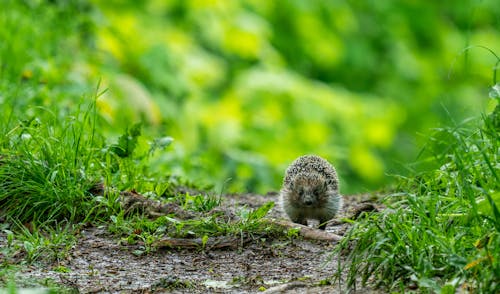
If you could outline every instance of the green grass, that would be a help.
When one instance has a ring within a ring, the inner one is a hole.
[[[500,289],[500,227],[500,171],[500,126],[499,122],[500,102],[492,113],[477,120],[470,120],[454,127],[437,129],[421,156],[432,155],[424,160],[436,163],[438,168],[421,173],[411,178],[401,178],[397,192],[386,197],[383,202],[388,208],[378,213],[370,214],[355,224],[337,250],[348,253],[348,263],[338,269],[348,273],[348,287],[355,287],[360,279],[363,285],[370,279],[378,286],[403,291],[412,284],[424,293],[454,293],[460,289],[482,293],[498,293]]]
[[[10,148],[4,148],[0,163],[0,207],[8,222],[12,224],[8,233],[16,232],[14,246],[27,254],[25,260],[28,264],[41,258],[58,259],[51,254],[57,246],[59,238],[66,239],[71,245],[74,240],[73,231],[60,229],[68,226],[89,223],[97,225],[108,224],[111,232],[131,242],[142,241],[149,252],[152,243],[164,236],[180,238],[207,238],[217,236],[261,235],[270,233],[272,227],[260,221],[272,207],[272,203],[255,210],[248,210],[242,207],[233,212],[215,211],[222,203],[222,198],[209,192],[201,194],[180,193],[175,191],[176,181],[149,174],[148,168],[150,156],[158,149],[165,148],[172,140],[153,140],[151,144],[142,144],[141,128],[139,124],[125,130],[116,142],[108,143],[97,130],[98,119],[94,101],[81,110],[60,119],[46,108],[38,108],[39,114],[14,126],[3,138],[2,145]],[[192,216],[188,219],[179,218],[175,213],[152,220],[143,215],[140,210],[134,213],[123,211],[119,201],[121,191],[135,190],[151,199],[165,203],[173,202],[179,206],[179,213],[191,212]],[[97,189],[102,184],[105,189]]]
[[[265,205],[253,210],[242,208],[238,209],[234,215],[231,211],[204,210],[200,211],[196,206],[190,206],[186,210],[195,213],[189,219],[179,219],[176,214],[165,215],[153,220],[145,218],[140,215],[136,215],[131,217],[126,217],[122,214],[112,216],[109,226],[109,231],[121,237],[125,244],[135,244],[140,241],[143,246],[143,250],[139,251],[140,254],[156,250],[153,244],[157,241],[165,237],[176,238],[185,238],[189,239],[200,238],[206,243],[209,238],[223,236],[230,237],[235,237],[243,239],[248,237],[253,239],[266,238],[270,236],[279,237],[285,237],[287,232],[261,220],[274,205],[271,201]],[[213,197],[197,195],[196,199],[204,199],[197,201],[204,202],[203,207],[213,204]],[[176,198],[169,201],[178,201],[178,198],[184,198],[185,196],[179,194]],[[198,249],[204,249],[203,243]],[[215,206],[211,208],[216,208],[219,206]]]
[[[5,258],[0,267],[5,270],[34,263],[51,263],[58,260],[64,260],[77,239],[79,230],[82,225],[106,226],[112,234],[129,244],[140,242],[144,245],[134,253],[141,255],[157,249],[152,245],[163,237],[186,238],[200,238],[204,242],[198,249],[203,249],[209,238],[223,236],[231,238],[265,238],[269,236],[285,236],[286,232],[281,231],[261,220],[272,207],[273,202],[253,210],[241,207],[231,212],[218,210],[222,203],[222,197],[206,191],[202,194],[176,192],[176,187],[187,182],[171,177],[163,177],[149,173],[148,166],[152,153],[169,145],[171,140],[164,138],[150,140],[152,144],[146,144],[139,125],[129,127],[117,140],[106,140],[98,130],[99,119],[95,110],[96,94],[91,103],[74,112],[61,117],[46,108],[36,108],[31,117],[19,122],[6,131],[0,143],[3,147],[0,162],[0,211],[7,222],[0,228],[7,238],[7,244],[0,251]],[[119,202],[122,191],[135,190],[151,199],[164,203],[173,203],[179,206],[178,214],[191,213],[193,217],[185,219],[174,213],[154,219],[149,219],[139,211],[130,213],[123,210]],[[5,285],[11,280],[0,280],[0,285]],[[16,281],[16,285],[23,285],[25,281]]]
[[[137,253],[142,254],[155,250],[153,243],[163,237],[188,238],[200,238],[206,242],[208,238],[220,236],[237,237],[256,237],[284,234],[261,220],[272,207],[272,202],[252,211],[243,207],[232,212],[216,211],[222,203],[222,197],[206,191],[202,194],[175,192],[178,185],[190,185],[185,181],[149,173],[149,161],[154,152],[167,147],[173,141],[168,137],[150,140],[149,145],[142,134],[140,123],[125,129],[123,134],[116,139],[106,140],[98,129],[100,121],[94,105],[100,94],[96,92],[90,103],[62,116],[54,114],[54,109],[36,107],[32,112],[32,116],[20,121],[4,131],[0,144],[3,148],[0,160],[0,210],[8,222],[2,229],[8,240],[8,244],[2,251],[6,258],[1,266],[6,268],[18,264],[30,264],[36,262],[53,262],[66,257],[69,249],[76,241],[79,227],[84,224],[103,225],[127,243],[142,242],[144,248]],[[190,212],[193,217],[184,219],[174,213],[154,219],[149,219],[139,211],[131,213],[124,211],[119,202],[122,191],[135,190],[156,201],[178,205],[180,213]],[[13,257],[21,251],[24,257],[20,260]]]
[[[3,254],[8,257],[20,252],[24,252],[24,257],[21,261],[21,264],[30,264],[37,260],[42,260],[50,262],[55,261],[64,260],[72,246],[76,242],[76,237],[73,233],[75,230],[75,225],[70,225],[53,227],[42,225],[38,226],[34,225],[28,228],[18,223],[10,230],[4,229],[8,237],[8,242],[2,250]],[[10,260],[6,259],[4,262],[8,264]],[[17,234],[13,233],[17,231]]]
[[[3,136],[2,145],[9,148],[4,149],[0,163],[0,203],[5,214],[23,223],[33,221],[41,222],[60,221],[66,220],[70,222],[81,221],[86,218],[96,205],[94,197],[89,191],[99,180],[98,161],[100,150],[98,140],[95,135],[95,127],[86,128],[91,110],[76,114],[60,120],[47,109],[38,110],[49,113],[50,120],[43,120],[35,116],[22,121]]]

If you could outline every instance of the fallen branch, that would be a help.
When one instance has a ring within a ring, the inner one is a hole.
[[[307,287],[307,284],[303,282],[298,281],[294,281],[292,282],[274,286],[270,288],[261,293],[267,294],[284,293],[294,289]]]
[[[325,241],[331,241],[336,242],[341,241],[343,237],[339,235],[321,230],[312,228],[307,226],[295,223],[285,220],[267,219],[268,222],[274,225],[289,229],[299,229],[298,234],[307,239]]]
[[[351,210],[352,215],[348,217],[352,220],[355,220],[359,218],[363,213],[376,212],[378,211],[377,207],[372,203],[368,202],[364,202],[357,205]]]

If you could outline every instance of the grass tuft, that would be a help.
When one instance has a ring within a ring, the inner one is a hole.
[[[89,192],[99,179],[99,174],[97,170],[101,142],[96,142],[95,129],[91,127],[89,132],[86,125],[93,122],[89,113],[94,110],[94,102],[87,111],[79,112],[61,121],[47,109],[39,109],[42,119],[35,116],[27,120],[20,122],[4,136],[2,144],[4,146],[0,164],[0,203],[3,211],[6,215],[23,223],[34,221],[43,223],[66,220],[72,222],[76,222],[84,220],[95,205],[93,195]],[[61,128],[54,128],[58,124]]]
[[[384,211],[372,214],[356,223],[338,247],[337,252],[349,251],[347,264],[339,266],[339,271],[348,271],[348,288],[355,288],[357,283],[366,284],[370,279],[375,285],[393,289],[400,289],[413,284],[423,292],[455,293],[459,289],[484,293],[498,293],[500,289],[500,247],[500,184],[498,171],[500,170],[500,135],[497,118],[500,114],[499,104],[489,116],[483,116],[479,122],[471,120],[453,128],[439,128],[429,141],[423,154],[431,154],[430,160],[437,162],[438,168],[418,174],[413,178],[401,178],[397,192],[385,198],[383,202],[388,207]]]

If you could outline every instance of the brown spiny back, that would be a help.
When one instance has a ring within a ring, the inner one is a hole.
[[[336,172],[332,165],[327,161],[319,156],[313,155],[305,155],[296,159],[288,168],[283,182],[284,186],[290,186],[293,179],[297,174],[302,173],[308,173],[315,172],[323,176],[331,189],[338,190],[338,180]]]

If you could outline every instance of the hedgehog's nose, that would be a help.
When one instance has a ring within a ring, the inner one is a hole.
[[[308,199],[304,201],[304,204],[307,206],[311,206],[313,203],[311,199]]]

